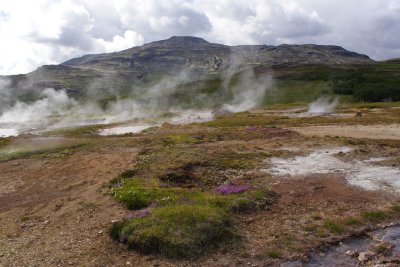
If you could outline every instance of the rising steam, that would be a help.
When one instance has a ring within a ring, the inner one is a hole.
[[[336,98],[324,97],[320,97],[315,101],[310,104],[308,109],[308,113],[313,114],[323,114],[334,113],[339,103],[339,101],[337,97]]]
[[[23,132],[28,132],[33,129],[45,130],[50,128],[92,124],[120,123],[135,120],[150,119],[156,123],[165,122],[165,114],[171,113],[177,115],[169,121],[180,123],[180,121],[184,123],[211,118],[211,111],[222,106],[230,111],[237,112],[250,109],[260,104],[266,91],[272,84],[272,76],[257,76],[252,69],[238,72],[237,64],[233,64],[231,68],[222,74],[221,88],[209,95],[199,92],[185,94],[186,85],[193,82],[200,83],[205,81],[194,80],[192,73],[188,71],[183,71],[174,76],[169,76],[150,86],[144,87],[133,86],[129,94],[122,97],[111,89],[99,89],[102,80],[96,80],[87,89],[87,95],[83,100],[71,97],[66,90],[57,90],[50,88],[39,91],[35,100],[26,101],[13,97],[13,90],[6,81],[0,81],[0,136],[6,132],[15,134]],[[98,100],[101,93],[105,95],[116,96],[107,101],[106,105],[101,105]],[[173,95],[182,95],[186,103]]]

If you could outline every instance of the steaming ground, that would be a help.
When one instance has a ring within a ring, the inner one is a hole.
[[[173,76],[163,78],[145,87],[132,85],[130,91],[122,93],[111,89],[99,90],[95,85],[102,84],[102,80],[95,81],[85,89],[87,93],[78,100],[68,94],[66,90],[57,90],[50,88],[31,92],[37,96],[28,101],[22,99],[13,93],[17,90],[4,83],[0,84],[0,137],[15,136],[22,134],[39,134],[46,131],[59,128],[94,125],[125,124],[116,126],[125,128],[116,129],[115,133],[122,132],[126,133],[130,131],[128,127],[132,127],[134,133],[143,126],[166,123],[181,124],[206,121],[212,118],[211,114],[214,109],[225,107],[233,112],[245,111],[260,105],[266,92],[273,84],[273,78],[269,75],[255,75],[253,70],[242,71],[238,74],[239,66],[234,65],[222,74],[220,88],[214,92],[209,93],[195,92],[189,92],[189,99],[175,94],[186,94],[187,85],[194,82],[202,83],[197,76],[189,71],[183,71]],[[111,130],[106,130],[103,134],[111,133]],[[104,107],[104,99],[108,100]]]

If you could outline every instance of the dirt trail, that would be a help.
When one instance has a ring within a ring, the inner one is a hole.
[[[293,130],[305,135],[310,136],[336,136],[358,138],[377,139],[381,139],[400,140],[400,125],[370,125],[366,126],[362,125],[331,125],[327,126],[316,126],[296,127],[290,128]]]

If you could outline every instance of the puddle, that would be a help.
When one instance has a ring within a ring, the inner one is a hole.
[[[363,263],[367,266],[379,266],[375,264],[386,262],[398,263],[397,262],[400,250],[400,225],[373,231],[364,236],[356,238],[351,238],[343,242],[336,246],[332,246],[325,251],[311,254],[307,262],[297,261],[292,261],[284,263],[282,266],[287,267],[310,267],[325,266],[329,267],[344,266],[364,266]],[[387,255],[380,255],[372,248],[385,244],[381,242],[385,242],[386,246],[389,244],[392,248],[387,250]],[[361,261],[360,253],[369,253],[370,262],[366,263]],[[395,264],[385,266],[399,266]]]
[[[156,125],[136,125],[132,126],[121,126],[110,128],[106,128],[99,131],[99,135],[105,136],[116,135],[121,135],[131,133],[139,133],[146,129],[147,129],[151,127],[158,126]]]
[[[277,175],[304,176],[315,174],[322,174],[337,173],[343,175],[349,184],[360,187],[366,190],[385,190],[400,193],[400,171],[398,168],[375,165],[374,162],[378,162],[385,159],[381,158],[372,158],[364,161],[356,160],[349,162],[345,162],[336,157],[340,153],[348,153],[352,149],[348,147],[339,147],[341,148],[320,149],[313,152],[306,156],[299,156],[291,158],[272,158],[271,162],[273,166],[268,171],[273,174]]]

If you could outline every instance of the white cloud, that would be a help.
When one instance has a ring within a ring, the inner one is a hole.
[[[228,44],[260,44],[301,43],[336,44],[351,50],[367,54],[377,59],[381,59],[400,56],[400,41],[397,37],[400,32],[400,4],[398,0],[365,0],[361,3],[357,0],[337,0],[333,1],[305,0],[173,0],[166,1],[156,0],[39,0],[32,1],[14,0],[0,2],[0,74],[25,73],[33,70],[43,64],[56,64],[73,57],[89,53],[111,52],[125,49],[148,42],[168,38],[173,35],[190,35],[202,37],[212,42]]]
[[[144,43],[144,41],[143,37],[139,34],[133,31],[126,31],[123,36],[117,35],[115,35],[111,41],[107,41],[101,38],[97,39],[96,40],[97,43],[99,47],[98,48],[99,52],[111,52],[125,50],[123,49],[129,48],[136,45],[140,45]]]

